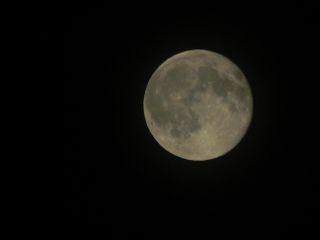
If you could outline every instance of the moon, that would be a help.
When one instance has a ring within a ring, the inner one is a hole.
[[[166,150],[174,155],[187,160],[202,161],[214,159],[224,155],[230,151],[239,143],[246,133],[251,121],[253,110],[253,100],[250,86],[244,74],[237,65],[223,55],[207,50],[197,49],[181,52],[171,57],[161,64],[152,75],[147,85],[144,96],[143,106],[144,114],[147,126],[155,140]]]

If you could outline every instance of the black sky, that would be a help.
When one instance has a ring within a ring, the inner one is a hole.
[[[273,7],[255,6],[242,10],[236,8],[215,8],[211,6],[162,9],[156,11],[154,6],[128,7],[105,6],[98,8],[75,9],[66,12],[64,62],[65,71],[64,94],[64,120],[65,130],[64,179],[65,223],[96,223],[109,224],[114,231],[127,232],[159,231],[159,227],[171,231],[189,226],[205,226],[210,233],[217,225],[230,226],[254,226],[272,231],[289,231],[297,225],[312,228],[316,221],[314,214],[317,200],[311,166],[302,165],[297,153],[298,145],[297,127],[298,123],[297,86],[299,78],[297,59],[301,59],[301,53],[310,40],[305,30],[311,26],[307,21],[313,14],[312,9],[296,6],[289,9]],[[254,111],[252,123],[243,141],[230,153],[216,160],[204,162],[187,161],[171,155],[159,146],[149,132],[144,120],[142,104],[145,87],[152,73],[167,58],[179,52],[191,49],[205,49],[215,51],[228,57],[242,69],[251,85],[254,101]]]

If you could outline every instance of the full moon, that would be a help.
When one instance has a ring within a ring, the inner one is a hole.
[[[203,161],[217,158],[229,152],[239,143],[246,133],[252,118],[253,106],[253,100],[249,84],[244,74],[232,61],[220,54],[205,50],[189,50],[175,55],[163,62],[152,75],[146,87],[143,105],[144,114],[147,126],[155,140],[167,151],[186,160]]]

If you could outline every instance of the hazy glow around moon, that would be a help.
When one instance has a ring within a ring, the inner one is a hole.
[[[251,120],[253,108],[253,102],[250,87],[247,80],[242,72],[235,64],[225,57],[217,53],[205,50],[190,50],[175,55],[167,60],[158,67],[149,80],[144,97],[144,114],[147,125],[152,135],[163,148],[175,155],[188,160],[202,161],[216,158],[223,155],[235,147],[245,135]]]

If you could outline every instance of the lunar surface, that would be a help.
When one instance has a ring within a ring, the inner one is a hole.
[[[152,135],[159,144],[169,152],[177,156],[188,160],[201,161],[213,159],[222,156],[234,148],[244,136],[251,121],[253,108],[253,100],[249,84],[242,71],[229,59],[217,53],[205,50],[190,50],[175,55],[164,62],[158,67],[151,77],[146,88],[143,105],[146,123]]]

